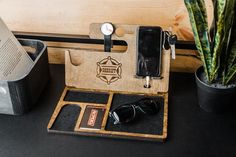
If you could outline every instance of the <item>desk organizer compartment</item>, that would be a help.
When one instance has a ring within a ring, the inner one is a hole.
[[[49,73],[49,65],[48,60],[47,49],[46,45],[42,42],[37,40],[21,39],[19,39],[19,41],[23,47],[25,47],[26,50],[34,62],[33,66],[32,67],[28,73],[24,76],[23,77],[13,81],[6,81],[0,80],[0,113],[6,114],[17,115],[21,115],[26,112],[30,110],[36,103],[39,97],[47,83],[49,79],[50,74]]]
[[[109,95],[108,93],[104,93],[100,92],[99,93],[80,91],[72,90],[67,92],[64,98],[64,101],[77,102],[95,103],[100,104],[106,104],[108,101]]]
[[[73,132],[76,125],[77,119],[79,116],[81,111],[81,107],[79,105],[73,104],[66,104],[61,108],[60,113],[56,119],[52,127],[52,130],[69,131]]]
[[[119,93],[107,92],[91,91],[80,89],[70,88],[66,87],[55,110],[51,119],[48,126],[48,131],[54,133],[59,133],[90,136],[97,136],[118,138],[146,140],[157,141],[162,141],[166,138],[167,134],[167,114],[168,110],[167,103],[167,99],[166,95],[152,95],[133,93]],[[112,119],[108,114],[111,110],[119,105],[126,103],[130,103],[141,99],[143,98],[152,98],[160,103],[160,109],[158,113],[154,115],[145,116],[140,118],[135,121],[125,124],[114,125]],[[85,112],[89,108],[95,109],[99,110],[97,114],[97,119],[94,127],[90,127],[86,126],[89,118],[88,117],[91,112]],[[86,98],[93,96],[97,99],[90,100]],[[75,95],[79,95],[75,101]],[[81,99],[82,95],[85,99]],[[102,102],[104,103],[97,103]]]
[[[140,26],[136,25],[130,25],[114,24],[114,28],[117,30],[122,30],[126,33],[121,36],[117,34],[115,30],[112,36],[112,40],[126,41],[127,45],[127,50],[124,52],[105,52],[91,48],[92,49],[78,49],[68,48],[65,52],[65,80],[66,86],[50,120],[47,128],[49,132],[74,134],[76,135],[93,136],[112,137],[130,139],[148,140],[157,141],[164,141],[167,137],[168,100],[169,75],[170,61],[170,50],[164,50],[161,54],[162,59],[161,66],[161,77],[151,79],[151,88],[145,88],[146,80],[145,78],[136,76],[137,52],[137,42],[138,30]],[[115,106],[129,103],[149,97],[157,99],[160,103],[160,109],[157,114],[150,116],[146,116],[128,124],[114,125],[109,115],[109,113]],[[101,24],[95,24],[90,24],[90,38],[95,39],[104,39],[104,36],[101,32]],[[74,108],[67,105],[78,105],[81,109],[78,113],[68,110],[65,114],[65,108]],[[64,123],[66,123],[70,120],[70,125],[64,127]],[[60,117],[66,117],[66,119]]]
[[[140,117],[136,120],[132,122],[126,124],[118,125],[114,125],[113,122],[114,122],[113,118],[109,117],[106,126],[105,130],[110,131],[125,132],[136,133],[145,134],[162,135],[163,133],[164,113],[164,98],[159,96],[149,96],[141,95],[123,94],[115,94],[111,105],[111,110],[122,104],[132,103],[144,98],[150,98],[156,100],[160,105],[160,109],[158,113],[153,115],[148,115]]]

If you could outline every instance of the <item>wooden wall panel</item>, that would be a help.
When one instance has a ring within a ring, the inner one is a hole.
[[[193,40],[193,37],[189,22],[187,11],[182,0],[115,0],[117,1],[109,0],[42,0],[38,1],[34,0],[0,0],[0,15],[12,31],[21,32],[46,33],[76,35],[89,35],[89,27],[90,23],[101,23],[107,21],[115,23],[149,25],[159,25],[166,29],[167,29],[171,26],[176,34],[177,33],[179,39],[189,40]],[[193,72],[201,63],[196,56],[196,51],[189,51],[177,50],[177,59],[171,62],[171,67],[172,71],[182,71]],[[49,57],[50,63],[64,63],[64,51],[70,47],[72,49],[85,48],[89,46],[85,44],[74,45],[76,44],[47,43],[49,47]],[[208,20],[210,25],[212,18],[212,7],[211,0],[206,0],[209,18]],[[124,48],[118,46],[117,51]],[[98,48],[96,45],[94,48]]]
[[[195,56],[181,55],[177,55],[175,60],[171,60],[171,71],[174,72],[181,72],[194,73],[202,64],[201,60]]]
[[[159,25],[165,28],[172,26],[174,31],[177,33],[180,39],[192,39],[192,35],[187,14],[183,0],[106,0],[42,0],[38,1],[34,0],[0,0],[0,15],[5,21],[12,31],[45,33],[66,34],[88,35],[89,31],[89,23],[101,23],[107,21],[111,21],[114,23],[132,24],[153,25]],[[209,22],[212,17],[212,7],[211,0],[206,0],[208,11],[210,14]]]

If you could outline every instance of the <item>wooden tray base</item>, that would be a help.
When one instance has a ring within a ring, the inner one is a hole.
[[[145,140],[156,141],[164,141],[167,137],[167,128],[168,106],[168,94],[151,94],[131,93],[123,92],[115,93],[117,92],[99,91],[92,91],[72,88],[66,87],[55,110],[47,127],[49,132],[58,133],[62,133],[79,135],[90,136],[96,136],[109,137],[131,139]],[[149,116],[143,117],[132,123],[128,124],[117,125],[113,125],[113,121],[109,118],[109,111],[118,105],[135,101],[145,97],[151,97],[161,102],[161,109],[158,114],[153,116]],[[88,117],[87,109],[88,109],[91,117],[91,108],[99,111],[97,114],[97,121],[99,121],[99,125],[91,128],[83,127],[84,123]]]

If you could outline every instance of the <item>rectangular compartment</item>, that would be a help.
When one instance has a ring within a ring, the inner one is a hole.
[[[87,91],[89,92],[74,90],[68,90],[65,96],[64,101],[77,102],[93,103],[102,104],[107,104],[108,99],[109,97],[109,93],[97,92],[91,92]]]
[[[20,115],[31,109],[36,103],[40,95],[48,81],[50,76],[49,71],[49,65],[48,60],[47,49],[46,45],[42,42],[37,40],[21,39],[19,39],[19,43],[20,42],[22,46],[24,46],[26,50],[34,62],[33,66],[27,74],[21,78],[17,79],[13,81],[6,81],[0,80],[0,113],[4,114],[19,115]]]
[[[167,114],[168,110],[167,101],[167,95],[153,94],[124,93],[108,92],[98,92],[96,91],[92,92],[88,90],[70,88],[66,87],[63,93],[50,121],[48,125],[48,132],[61,133],[76,134],[90,136],[100,136],[105,137],[124,138],[157,141],[162,141],[166,139],[167,133]],[[127,124],[117,125],[113,125],[113,121],[111,117],[109,117],[109,112],[114,108],[120,105],[134,102],[143,98],[151,98],[159,102],[160,106],[160,111],[156,114],[143,117],[131,123]],[[107,96],[107,103],[103,104],[92,102],[91,104],[90,100],[84,101],[78,101],[79,99],[74,99],[74,96],[83,93],[78,97],[96,97],[98,103]],[[89,121],[94,120],[94,125],[95,126],[90,126]],[[95,113],[95,120],[93,118]]]
[[[120,94],[115,94],[113,98],[113,99],[110,110],[111,110],[122,104],[125,104],[134,102],[143,98],[151,98],[157,100],[160,104],[160,109],[158,113],[154,115],[144,116],[133,122],[127,123],[129,124],[114,125],[111,117],[108,117],[108,119],[105,130],[109,131],[128,132],[133,133],[148,134],[159,135],[163,133],[164,105],[164,101],[163,97],[155,96],[136,95]]]

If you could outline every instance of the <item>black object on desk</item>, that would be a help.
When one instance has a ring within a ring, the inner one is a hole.
[[[21,157],[76,157],[80,156],[93,157],[103,156],[104,157],[111,157],[131,156],[140,157],[147,156],[154,157],[158,156],[163,157],[184,156],[193,157],[205,156],[210,157],[220,157],[224,156],[231,157],[235,157],[236,153],[235,149],[236,143],[236,111],[234,110],[224,115],[216,115],[207,113],[201,110],[197,104],[196,89],[193,74],[177,73],[171,73],[170,77],[169,104],[169,117],[168,140],[164,144],[160,143],[102,138],[76,136],[68,135],[48,134],[46,127],[65,86],[64,83],[64,65],[50,65],[51,75],[51,80],[41,96],[37,104],[32,111],[22,116],[17,116],[0,115],[0,133],[1,137],[0,144],[0,157],[10,157],[14,156]],[[125,101],[126,97],[123,97],[123,101]]]
[[[115,125],[117,124],[128,123],[133,121],[142,115],[152,115],[157,114],[160,109],[160,102],[159,102],[154,99],[148,98],[144,98],[137,101],[120,105],[113,109],[109,112],[110,116],[110,117],[114,119],[114,123]]]
[[[29,54],[31,58],[34,62],[32,67],[25,76],[16,80],[10,81],[0,80],[0,88],[5,90],[5,92],[1,93],[0,94],[0,113],[6,114],[17,115],[21,115],[26,112],[30,110],[36,103],[38,99],[46,85],[49,80],[50,75],[49,72],[49,65],[48,60],[47,47],[42,41],[29,39],[19,39],[20,44],[23,46],[30,47],[36,51],[34,52],[29,53]]]
[[[160,77],[161,71],[161,60],[162,52],[163,36],[163,32],[161,28],[162,27],[154,27],[140,26],[138,32],[139,30],[137,42],[138,46],[137,59],[137,76],[141,76],[144,77],[148,76],[153,77]]]

